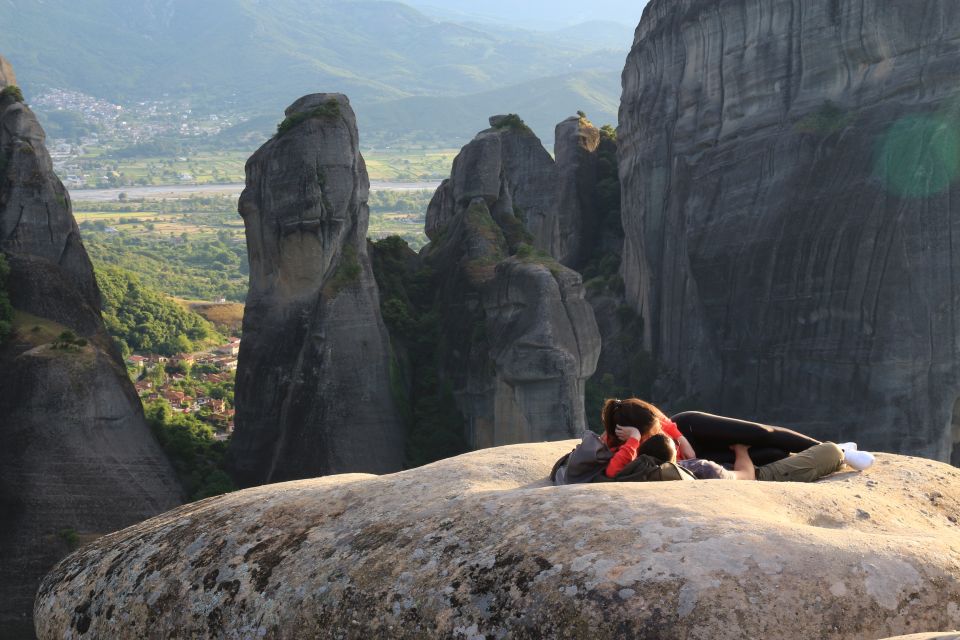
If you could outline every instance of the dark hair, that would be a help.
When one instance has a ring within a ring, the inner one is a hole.
[[[640,430],[642,437],[652,433],[659,425],[661,419],[665,417],[663,413],[652,404],[636,398],[622,399],[607,399],[604,403],[601,413],[601,420],[604,426],[607,445],[611,447],[619,446],[622,442],[616,435],[615,430],[618,425],[635,427]]]
[[[664,462],[672,462],[676,453],[676,447],[672,439],[668,435],[661,433],[653,435],[642,444],[638,450],[638,455],[648,455]]]

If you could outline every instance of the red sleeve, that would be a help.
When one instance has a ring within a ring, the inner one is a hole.
[[[609,462],[604,475],[610,478],[614,478],[626,465],[634,460],[637,456],[637,451],[640,445],[639,439],[634,438],[630,438],[624,444],[620,446],[613,458]]]
[[[662,432],[677,442],[682,435],[677,426],[674,422],[667,420],[665,421],[661,421],[661,428]]]

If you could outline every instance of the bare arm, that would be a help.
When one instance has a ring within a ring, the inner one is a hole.
[[[730,447],[735,452],[735,460],[733,473],[737,480],[756,480],[756,473],[754,465],[748,451],[749,447],[741,444],[737,444]]]
[[[687,439],[683,436],[681,436],[678,442],[679,446],[679,450],[683,456],[684,459],[693,459],[697,457],[695,451],[692,446]]]

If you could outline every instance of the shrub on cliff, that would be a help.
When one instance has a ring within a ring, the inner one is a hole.
[[[527,133],[533,133],[529,126],[525,123],[519,115],[515,114],[509,114],[499,119],[493,128],[502,130],[507,129]]]
[[[15,85],[11,85],[0,90],[0,100],[4,99],[9,97],[18,102],[24,102],[24,97],[20,88]]]

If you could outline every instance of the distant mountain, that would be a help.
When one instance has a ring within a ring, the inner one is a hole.
[[[422,96],[358,105],[357,112],[362,148],[415,144],[431,146],[459,146],[488,126],[488,116],[499,113],[519,113],[546,145],[552,147],[555,124],[583,109],[595,123],[616,125],[620,93],[620,78],[617,72],[581,72],[539,79],[490,91],[462,96]],[[261,115],[221,133],[219,142],[239,148],[257,147],[276,132],[277,115]]]
[[[377,144],[377,133],[403,131],[407,134],[397,142],[440,142],[453,139],[468,139],[477,132],[488,127],[488,116],[500,113],[518,113],[548,147],[552,147],[555,124],[583,109],[596,125],[609,124],[616,126],[620,92],[620,73],[582,72],[551,77],[487,92],[461,97],[415,97],[367,105],[358,111],[363,145]],[[428,122],[423,119],[422,113],[432,114]]]
[[[230,101],[263,112],[274,112],[302,94],[319,91],[341,91],[360,104],[417,96],[447,96],[477,93],[563,73],[590,70],[620,71],[630,39],[615,50],[606,49],[610,38],[599,38],[596,44],[582,38],[561,39],[553,35],[439,21],[399,2],[324,0],[299,1],[291,0],[100,0],[6,0],[0,3],[0,50],[10,58],[26,88],[63,87],[118,101],[182,95],[210,105]]]
[[[466,142],[493,112],[520,111],[549,140],[554,123],[581,108],[592,112],[599,121],[614,121],[619,93],[619,75],[632,40],[632,29],[615,22],[594,21],[550,32],[525,30],[518,25],[534,14],[533,5],[518,7],[517,22],[507,25],[451,22],[432,17],[399,2],[360,0],[203,0],[84,0],[3,0],[0,11],[0,50],[14,62],[28,97],[47,87],[71,89],[117,102],[183,97],[197,109],[240,111],[254,120],[220,136],[239,145],[248,144],[273,129],[275,114],[303,94],[333,90],[349,94],[359,116],[362,136],[371,144],[427,140],[448,145]],[[563,19],[602,11],[572,13],[573,3],[560,2]],[[613,16],[622,16],[618,1],[608,0]],[[468,4],[451,2],[454,9]]]
[[[639,21],[647,0],[593,0],[586,2],[579,0],[485,0],[482,4],[472,0],[407,0],[407,3],[418,8],[425,13],[447,19],[462,20],[478,20],[513,24],[527,28],[550,30],[590,21],[600,20],[616,22],[633,29]]]

